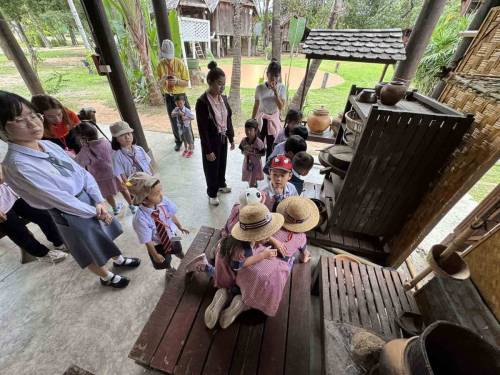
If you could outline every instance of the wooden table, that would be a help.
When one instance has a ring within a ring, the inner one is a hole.
[[[309,374],[310,308],[310,264],[295,264],[286,286],[282,301],[276,316],[272,318],[266,318],[262,313],[252,310],[245,312],[226,331],[218,328],[211,330],[207,329],[204,322],[204,312],[214,297],[215,289],[206,274],[196,274],[191,277],[185,276],[185,264],[196,256],[214,246],[219,238],[221,232],[208,227],[202,227],[190,247],[178,270],[168,284],[157,305],[146,323],[129,356],[139,364],[169,374]]]

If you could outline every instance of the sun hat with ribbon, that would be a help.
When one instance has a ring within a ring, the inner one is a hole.
[[[130,133],[134,132],[134,131],[127,122],[123,121],[117,121],[110,126],[110,130],[112,137],[116,138],[124,134]]]
[[[316,205],[311,199],[299,196],[293,196],[286,198],[278,204],[276,212],[282,214],[285,220],[283,227],[292,232],[301,233],[306,232],[317,226],[320,217],[318,209]]]
[[[152,187],[159,181],[159,179],[144,172],[137,172],[132,174],[126,183],[127,188],[133,196],[133,205],[141,205],[151,192]]]
[[[261,241],[273,235],[282,227],[284,220],[283,215],[276,213],[270,213],[267,207],[262,204],[259,203],[247,205],[239,211],[239,221],[234,226],[231,231],[231,235],[238,240],[243,241]]]

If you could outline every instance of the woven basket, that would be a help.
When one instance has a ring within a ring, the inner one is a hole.
[[[361,134],[364,128],[364,123],[359,117],[355,110],[351,110],[345,114],[346,124],[346,131],[343,138],[344,142],[355,149],[359,143],[361,136]]]

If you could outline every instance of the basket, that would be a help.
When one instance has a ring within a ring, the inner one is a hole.
[[[346,131],[344,132],[343,139],[346,144],[350,146],[354,149],[356,148],[360,140],[362,131],[363,131],[364,125],[363,121],[359,117],[355,110],[351,110],[345,114],[346,124]]]

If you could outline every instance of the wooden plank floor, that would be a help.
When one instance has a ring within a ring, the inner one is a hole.
[[[167,286],[164,293],[150,317],[129,356],[139,364],[169,374],[309,374],[309,366],[310,306],[309,302],[310,264],[296,264],[287,283],[277,315],[271,319],[256,310],[245,311],[226,331],[217,327],[211,331],[207,329],[204,322],[204,311],[211,302],[215,292],[212,282],[206,274],[196,274],[186,279],[184,273],[184,264],[214,244],[220,233],[212,228],[202,227],[173,278]]]
[[[395,324],[394,319],[402,312],[419,312],[412,294],[403,290],[403,281],[401,275],[393,269],[370,266],[344,260],[337,260],[333,257],[322,256],[320,260],[320,282],[321,312],[322,320],[338,321],[373,330],[388,339],[401,337],[401,331]]]

